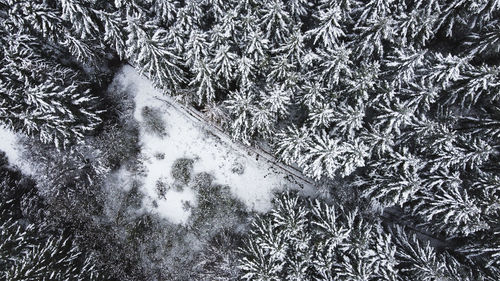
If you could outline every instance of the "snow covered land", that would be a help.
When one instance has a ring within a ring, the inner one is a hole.
[[[0,280],[84,280],[88,281],[323,280],[419,280],[500,281],[500,0],[463,1],[364,0],[360,1],[303,0],[221,1],[195,0],[176,1],[126,0],[104,1],[78,0],[22,1],[0,0],[0,171]]]
[[[23,149],[21,145],[19,144],[18,139],[19,135],[4,127],[0,125],[0,151],[6,152],[5,153],[9,162],[11,166],[16,166],[20,169],[26,174],[31,174],[32,172],[29,166],[26,162],[22,161],[22,153]]]
[[[129,66],[125,66],[115,78],[115,83],[119,83],[130,92],[135,94],[135,111],[134,116],[139,123],[143,125],[140,130],[140,141],[142,156],[146,170],[146,175],[144,179],[143,191],[147,195],[145,205],[155,210],[161,215],[175,223],[185,223],[190,215],[189,209],[182,207],[187,203],[196,204],[193,189],[187,188],[180,190],[171,187],[162,198],[157,199],[157,187],[159,182],[170,187],[175,185],[175,180],[171,175],[173,162],[178,159],[193,159],[193,174],[208,173],[212,175],[216,183],[229,186],[233,194],[244,203],[249,210],[265,212],[270,209],[274,191],[278,191],[287,188],[301,188],[295,183],[288,180],[283,172],[277,170],[269,163],[262,159],[258,160],[237,148],[235,144],[219,138],[210,132],[206,125],[196,123],[170,104],[160,100],[175,102],[155,89],[151,81],[139,75],[137,71]],[[144,107],[161,113],[161,122],[165,128],[164,135],[148,131],[144,114]],[[311,188],[306,185],[305,189]]]
[[[4,151],[5,152],[8,159],[10,163],[16,163],[19,159],[19,152],[17,148],[16,135],[15,133],[10,130],[7,129],[2,126],[0,126],[0,150]]]

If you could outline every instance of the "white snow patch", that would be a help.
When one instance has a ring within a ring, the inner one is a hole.
[[[18,134],[0,125],[0,150],[5,152],[8,159],[10,165],[17,167],[24,173],[30,175],[32,174],[32,170],[22,159],[22,155],[23,147],[19,144],[18,140],[19,136]]]
[[[144,121],[140,111],[146,106],[160,110],[166,126],[166,136],[162,137],[146,132],[143,125],[140,131],[140,141],[146,174],[144,181],[144,191],[151,199],[146,205],[174,223],[185,223],[189,217],[190,211],[182,206],[187,202],[195,205],[195,194],[189,187],[180,192],[172,188],[166,193],[166,199],[159,199],[156,190],[156,182],[161,179],[164,183],[171,184],[175,181],[171,176],[171,167],[175,160],[181,158],[195,159],[194,166],[194,173],[207,172],[213,175],[216,183],[229,186],[233,194],[245,203],[248,209],[260,212],[270,211],[273,191],[289,187],[294,188],[299,186],[286,179],[284,173],[276,171],[271,164],[264,160],[258,160],[237,149],[234,144],[223,141],[208,132],[207,127],[190,119],[177,109],[163,101],[157,99],[172,100],[157,91],[149,80],[139,75],[132,67],[125,66],[114,80],[135,94],[135,110],[134,117],[140,122]],[[240,174],[232,172],[235,163],[239,163],[244,169],[244,173]],[[154,156],[159,154],[165,154],[162,160]],[[156,203],[156,208],[153,203],[153,199]]]

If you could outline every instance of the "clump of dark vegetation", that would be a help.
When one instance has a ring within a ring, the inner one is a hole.
[[[157,135],[157,136],[164,137],[167,135],[165,122],[163,119],[161,111],[157,108],[153,108],[146,106],[142,108],[141,114],[144,120],[144,127],[146,131],[146,132]]]
[[[193,159],[183,158],[178,158],[180,159],[176,159],[172,165],[171,175],[178,183],[186,185],[190,182],[193,169],[194,160]]]
[[[78,245],[78,241],[75,237],[72,229],[68,227],[62,228],[55,224],[42,197],[38,194],[35,181],[10,166],[4,153],[0,150],[0,280],[45,280],[49,275],[54,280],[107,280],[95,267],[95,261],[88,252]]]
[[[241,234],[229,228],[220,231],[209,240],[206,247],[203,250],[200,255],[199,262],[196,266],[197,280],[212,280],[217,277],[217,280],[240,280],[240,271],[238,261],[239,255],[235,249],[237,249],[243,246],[243,240]]]
[[[196,191],[198,191],[202,189],[207,188],[211,186],[214,179],[214,178],[211,174],[204,172],[200,172],[202,173],[199,173],[194,176],[192,182],[191,180],[192,188]]]
[[[156,183],[156,187],[155,185],[157,195],[159,199],[166,199],[166,194],[170,188],[170,186],[161,179],[159,179]]]
[[[231,172],[236,174],[241,175],[244,173],[245,169],[242,163],[235,161],[232,165]]]
[[[236,227],[241,224],[244,225],[244,218],[248,216],[244,204],[236,198],[234,196],[231,192],[229,187],[216,184],[205,184],[198,189],[197,198],[197,205],[192,210],[190,221],[194,231],[200,235],[213,235],[225,227],[231,226]]]
[[[165,153],[157,152],[159,153],[155,153],[154,156],[155,158],[159,160],[163,160],[165,157]]]

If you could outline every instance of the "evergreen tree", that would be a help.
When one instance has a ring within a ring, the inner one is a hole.
[[[0,166],[0,192],[1,196],[0,203],[0,279],[6,280],[106,280],[94,266],[94,259],[90,256],[85,254],[76,244],[74,238],[66,234],[61,234],[49,228],[43,216],[44,205],[41,199],[37,194],[34,184],[18,172],[8,167],[6,159]],[[31,220],[35,220],[37,224],[32,223]],[[3,161],[5,156],[0,155]]]
[[[498,267],[498,224],[498,186],[493,183],[498,170],[498,147],[500,132],[498,51],[499,53],[499,1],[412,1],[402,0],[380,1],[320,0],[221,1],[215,0],[166,1],[123,0],[111,1],[24,1],[0,0],[0,123],[9,128],[60,147],[78,142],[99,127],[102,117],[94,90],[104,79],[102,58],[119,58],[134,65],[168,93],[185,95],[183,99],[207,111],[207,116],[223,123],[233,136],[247,144],[263,139],[272,143],[279,159],[287,164],[299,166],[305,174],[319,181],[357,179],[351,186],[379,210],[396,206],[419,227],[457,243],[455,248],[480,269]],[[407,279],[472,278],[454,269],[456,259],[442,256],[422,243],[406,249],[420,255],[401,254],[384,256],[385,262],[392,266],[379,268],[358,250],[349,250],[334,266],[328,256],[318,257],[319,275],[324,279],[369,279],[380,273],[390,280],[397,279],[392,261],[395,256],[420,266],[403,274]],[[282,239],[270,237],[269,248],[261,249],[254,242],[254,264],[269,265],[247,278],[286,278],[280,273],[287,267],[289,279],[307,279],[311,266],[301,257],[282,258]],[[392,249],[388,238],[375,235],[377,247]],[[306,255],[301,247],[288,245],[292,251]],[[95,174],[108,169],[96,164]],[[307,235],[297,235],[297,241],[307,241]],[[275,258],[265,256],[271,250],[277,253]],[[413,244],[413,238],[407,238],[402,244]]]
[[[254,109],[256,101],[256,96],[252,88],[248,88],[242,91],[233,92],[231,98],[226,101],[227,107],[229,111],[234,116],[233,122],[231,125],[231,130],[233,138],[242,140],[245,143],[249,143],[251,139],[252,131],[251,117],[251,113]]]
[[[101,122],[96,104],[96,97],[91,95],[91,89],[89,84],[83,81],[81,77],[70,68],[64,67],[44,58],[41,54],[36,53],[30,46],[39,47],[34,38],[24,35],[18,35],[16,39],[5,38],[3,49],[3,60],[1,65],[2,73],[0,86],[2,94],[2,124],[15,131],[24,133],[29,136],[37,138],[44,143],[52,143],[59,147],[65,147],[68,143],[81,140],[85,134],[95,129]]]
[[[304,154],[307,147],[309,147],[310,137],[311,131],[305,127],[298,128],[294,125],[279,133],[280,142],[276,143],[276,147],[277,154],[280,160],[288,164],[292,164],[297,162],[304,157]]]
[[[245,246],[241,248],[239,261],[243,279],[248,280],[441,280],[491,280],[477,272],[471,272],[467,265],[461,263],[447,252],[440,253],[428,244],[422,243],[415,236],[400,228],[386,234],[378,222],[365,219],[359,211],[348,211],[339,206],[326,204],[317,200],[308,201],[296,195],[286,193],[278,195],[273,204],[273,208],[268,214],[258,217],[253,223]]]

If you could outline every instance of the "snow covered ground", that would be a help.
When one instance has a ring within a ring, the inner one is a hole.
[[[194,159],[194,173],[207,172],[214,176],[215,183],[229,186],[233,194],[243,202],[249,210],[264,212],[270,209],[273,191],[288,188],[298,188],[297,184],[288,180],[283,172],[278,171],[269,163],[265,160],[258,160],[248,155],[233,143],[219,139],[208,131],[208,127],[189,118],[176,108],[159,99],[173,101],[154,88],[151,82],[137,73],[132,67],[125,66],[114,80],[135,95],[135,111],[134,116],[141,125],[140,136],[141,154],[146,170],[143,188],[147,198],[145,205],[149,208],[156,211],[162,216],[175,223],[185,223],[191,214],[189,208],[184,208],[185,202],[194,205],[196,196],[192,189],[186,187],[181,191],[171,188],[167,191],[164,198],[158,198],[157,191],[158,180],[171,186],[174,182],[170,172],[175,159],[184,158]],[[143,111],[145,107],[155,110],[161,116],[166,130],[163,136],[151,132],[146,129]],[[238,167],[243,168],[243,173],[236,173],[233,168]]]
[[[28,164],[22,160],[21,156],[23,149],[22,145],[19,144],[18,139],[18,135],[12,131],[1,126],[0,127],[0,151],[4,151],[9,161],[10,165],[20,168],[23,173],[28,174],[32,174],[32,170]]]

